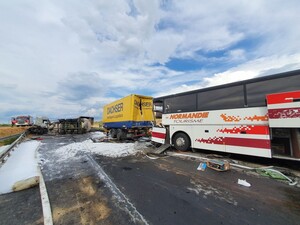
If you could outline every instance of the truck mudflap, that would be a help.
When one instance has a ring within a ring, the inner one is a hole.
[[[293,91],[295,92],[290,92],[271,94],[267,95],[267,104],[269,120],[269,126],[272,128],[299,128],[300,126],[300,91]]]
[[[162,127],[153,127],[152,130],[152,136],[151,140],[154,142],[162,144],[165,144],[166,142],[166,132],[167,132],[166,128]]]

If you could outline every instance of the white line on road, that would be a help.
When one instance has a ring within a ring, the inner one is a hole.
[[[40,191],[42,204],[42,208],[44,219],[44,225],[53,225],[52,214],[50,203],[48,196],[46,187],[41,170],[38,168],[40,179]]]
[[[110,189],[117,199],[119,203],[119,207],[123,210],[127,211],[135,223],[149,225],[145,218],[143,216],[135,207],[129,200],[120,190],[113,182],[98,163],[89,155],[86,155],[86,156],[88,160],[91,164],[97,171],[97,174],[101,180],[103,180]]]

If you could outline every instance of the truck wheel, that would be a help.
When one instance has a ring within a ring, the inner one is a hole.
[[[126,139],[127,134],[126,133],[126,132],[121,129],[118,129],[117,132],[117,140],[121,141]]]
[[[178,133],[173,137],[173,141],[174,147],[178,150],[183,151],[187,151],[190,147],[191,144],[190,141],[189,137],[184,133]]]
[[[111,129],[110,132],[110,134],[112,138],[116,138],[117,136],[117,130],[115,129]]]
[[[91,123],[89,119],[84,118],[83,121],[82,128],[84,128],[86,132],[89,132],[91,129]]]

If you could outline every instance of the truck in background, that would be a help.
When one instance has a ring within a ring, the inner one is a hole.
[[[47,134],[48,132],[48,128],[50,124],[50,121],[48,117],[43,116],[41,117],[37,117],[35,118],[35,122],[33,126],[32,126],[28,129],[29,133],[34,134],[40,135]]]
[[[25,116],[22,116],[12,117],[11,121],[11,125],[14,126],[32,126],[34,124],[33,117],[29,115]]]
[[[59,134],[82,134],[90,131],[94,122],[94,117],[81,116],[76,118],[59,119],[55,121],[48,126],[50,133]]]
[[[131,138],[135,136],[146,134],[153,125],[154,118],[153,111],[153,99],[152,97],[133,94],[125,97],[104,106],[103,111],[103,127],[110,133],[112,138],[116,138],[119,140],[123,140],[127,138]]]
[[[48,125],[51,123],[48,117],[44,116],[40,116],[42,117],[36,117],[34,125],[39,126],[44,128],[48,128]]]
[[[94,118],[92,117],[81,116],[76,118],[60,119],[51,122],[48,117],[42,116],[44,117],[37,117],[34,125],[29,128],[28,131],[32,134],[42,135],[48,133],[53,135],[54,134],[82,134],[90,131],[94,122]]]

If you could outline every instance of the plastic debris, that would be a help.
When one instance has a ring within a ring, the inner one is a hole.
[[[238,184],[246,187],[250,187],[252,185],[245,180],[239,179],[238,179]]]
[[[137,140],[140,142],[147,142],[151,141],[151,138],[147,137],[141,137]]]
[[[256,172],[263,176],[268,176],[274,179],[284,180],[288,180],[289,181],[289,185],[293,186],[297,184],[297,181],[294,181],[285,175],[281,172],[274,169],[264,168],[266,169],[258,168],[260,169],[256,169]]]
[[[150,152],[146,154],[147,157],[151,159],[158,159],[164,157],[168,157],[168,155],[160,154],[152,153]]]
[[[207,166],[208,165],[204,162],[201,162],[197,168],[197,170],[204,171],[205,171],[205,170]]]

